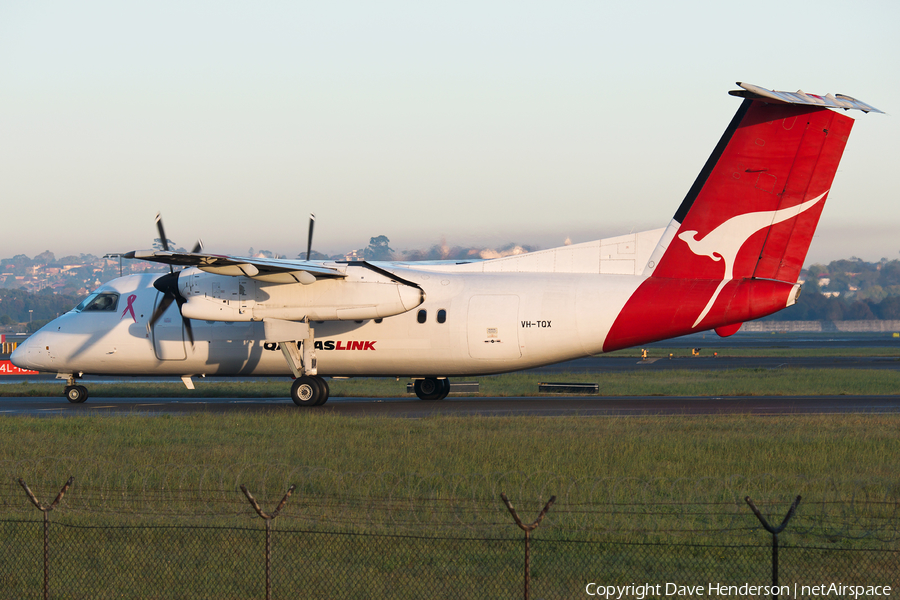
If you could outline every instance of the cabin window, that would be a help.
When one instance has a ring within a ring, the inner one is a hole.
[[[418,311],[417,318],[418,323],[422,324],[426,322],[427,318],[427,311],[424,309],[422,309]]]
[[[119,294],[108,292],[99,293],[95,292],[90,295],[74,309],[77,312],[116,312]]]
[[[437,322],[442,324],[446,322],[446,310],[444,309],[440,309],[437,313]]]

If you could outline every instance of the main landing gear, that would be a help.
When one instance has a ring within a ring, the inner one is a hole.
[[[450,391],[450,380],[446,378],[431,378],[417,379],[414,383],[414,390],[418,398],[422,400],[441,400],[447,397]]]
[[[281,350],[294,378],[291,388],[291,399],[298,406],[318,406],[324,404],[328,399],[330,392],[327,382],[317,374],[314,333],[308,322],[295,322],[276,319],[263,319],[266,340],[277,340],[277,345]]]
[[[291,389],[291,397],[294,403],[298,406],[318,406],[324,404],[328,399],[330,392],[327,382],[321,377],[304,375],[294,380]]]

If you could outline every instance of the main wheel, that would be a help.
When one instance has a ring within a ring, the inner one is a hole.
[[[318,406],[325,404],[329,398],[330,393],[330,389],[327,382],[324,378],[316,376],[312,378],[318,383],[320,388],[321,396],[315,405]]]
[[[323,396],[323,390],[316,378],[308,376],[302,376],[294,380],[291,387],[291,397],[294,403],[298,406],[316,406]]]
[[[446,398],[450,392],[451,386],[450,380],[447,378],[438,380],[442,385],[442,390],[437,400],[442,400]]]
[[[88,397],[88,392],[86,386],[76,385],[71,386],[66,386],[65,391],[65,396],[70,403],[82,403],[86,401]]]
[[[424,379],[415,380],[414,385],[414,390],[418,398],[422,400],[436,400],[440,399],[444,389],[442,381],[447,381],[434,378],[426,378]],[[449,392],[449,387],[447,391]]]

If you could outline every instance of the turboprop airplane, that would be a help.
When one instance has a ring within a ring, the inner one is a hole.
[[[103,285],[71,311],[48,324],[19,346],[10,359],[19,367],[53,373],[66,380],[65,395],[73,404],[86,401],[89,392],[76,381],[84,375],[179,375],[191,390],[193,376],[292,375],[291,397],[298,406],[322,405],[329,397],[328,376],[385,376],[413,378],[416,395],[423,400],[443,399],[450,390],[449,377],[501,373],[550,364],[706,330],[728,337],[743,323],[794,305],[800,292],[798,277],[854,121],[833,109],[882,112],[850,96],[778,92],[738,82],[743,102],[668,225],[664,228],[493,260],[452,263],[310,261],[306,260],[262,259],[168,250],[130,252],[127,257],[169,265],[170,273],[124,276]],[[167,239],[158,220],[162,243]]]

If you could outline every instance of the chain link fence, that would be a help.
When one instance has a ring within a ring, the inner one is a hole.
[[[390,497],[331,498],[326,520],[303,521],[304,512],[323,512],[321,499],[287,495],[257,505],[249,492],[230,494],[230,502],[216,502],[214,511],[121,511],[122,489],[88,489],[79,500],[77,479],[68,494],[47,505],[32,496],[30,514],[14,501],[11,487],[2,486],[4,514],[0,514],[0,598],[522,598],[588,598],[602,586],[626,586],[635,584],[717,586],[717,597],[745,597],[739,586],[772,584],[772,539],[746,504],[665,502],[620,504],[519,501],[522,520],[513,513],[510,502],[478,502],[468,498],[423,499]],[[833,507],[836,501],[798,503],[797,514],[780,533],[777,571],[780,585],[844,584],[900,587],[900,548],[896,535],[897,500],[882,497]],[[758,503],[774,522],[781,520],[791,503],[785,500]],[[681,595],[661,587],[649,597],[673,597]],[[479,515],[480,526],[473,525],[470,509]],[[613,513],[620,529],[607,522]],[[651,523],[669,523],[663,527],[645,528]],[[35,505],[44,512],[36,519]],[[539,520],[523,527],[534,515]]]
[[[521,598],[524,592],[522,538],[494,539],[333,533],[274,529],[272,533],[272,598]],[[176,526],[89,526],[52,522],[49,598],[265,598],[265,531],[259,528]],[[770,583],[770,549],[767,545],[743,546],[605,542],[582,540],[532,540],[531,598],[585,598],[588,583],[623,586],[645,581],[658,584],[740,586],[748,583],[761,586]],[[794,547],[784,545],[780,555],[781,584],[835,582],[869,586],[897,585],[900,574],[900,551]],[[3,548],[0,563],[0,598],[38,598],[42,588],[41,521],[0,521]]]

